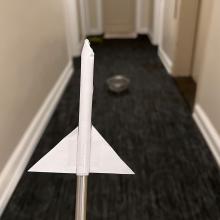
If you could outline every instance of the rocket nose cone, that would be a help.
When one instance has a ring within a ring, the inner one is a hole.
[[[90,45],[90,41],[87,39],[85,39],[84,44],[86,44]]]
[[[84,55],[94,56],[94,53],[91,47],[90,48],[90,43],[88,39],[85,39],[84,44],[82,51],[82,55],[83,55],[86,54]]]

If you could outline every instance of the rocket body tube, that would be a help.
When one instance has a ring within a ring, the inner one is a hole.
[[[79,121],[78,128],[75,129],[58,143],[54,148],[50,151],[33,166],[28,170],[31,172],[41,172],[64,173],[76,173],[79,178],[81,176],[86,177],[90,172],[95,173],[106,173],[129,174],[135,174],[120,158],[98,131],[93,127],[91,122],[92,110],[93,88],[93,84],[94,54],[91,48],[88,40],[85,40],[81,57],[81,77],[80,92]]]
[[[94,53],[90,46],[89,41],[85,39],[85,43],[82,51],[81,62],[81,73],[80,96],[79,118],[78,135],[77,157],[76,170],[76,174],[81,176],[88,175],[90,170],[90,162],[91,140],[91,130],[92,126],[91,122],[92,110],[93,85],[94,65]]]

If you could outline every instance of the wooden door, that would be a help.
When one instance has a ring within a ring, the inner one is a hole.
[[[135,9],[136,7],[135,0],[103,0],[103,8],[104,28],[104,33],[107,35],[130,35],[135,33]]]

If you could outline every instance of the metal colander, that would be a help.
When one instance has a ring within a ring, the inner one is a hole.
[[[107,82],[106,80],[109,90],[116,93],[120,93],[127,90],[129,86],[130,82],[130,79],[122,75],[116,75],[112,77],[107,79]]]

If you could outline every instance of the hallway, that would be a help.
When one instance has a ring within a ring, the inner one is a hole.
[[[217,165],[210,151],[192,118],[190,109],[179,92],[173,79],[169,76],[159,60],[156,47],[152,46],[146,36],[142,36],[134,40],[106,40],[102,43],[93,44],[95,55],[95,67],[93,117],[93,123],[97,129],[110,144],[118,154],[132,169],[137,174],[133,176],[115,175],[100,175],[92,174],[89,179],[88,210],[88,219],[99,220],[110,220],[114,219],[127,220],[202,220],[217,220],[220,216],[220,175]],[[75,195],[75,175],[31,173],[25,172],[16,189],[1,219],[6,220],[65,220],[72,220],[74,215]],[[80,58],[74,59],[75,72],[27,168],[31,166],[55,145],[61,139],[77,126],[78,118],[80,63]],[[129,91],[120,95],[115,95],[109,92],[105,82],[107,78],[116,74],[123,74],[130,78],[131,82]]]

